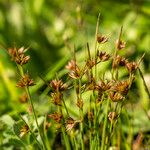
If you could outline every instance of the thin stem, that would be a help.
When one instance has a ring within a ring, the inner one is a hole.
[[[97,44],[97,37],[99,30],[98,32],[99,28],[99,23],[100,17],[100,13],[99,13],[97,21],[96,29],[95,36],[95,61],[97,64],[97,49],[98,51]],[[95,80],[97,80],[97,65],[95,65]]]
[[[104,120],[104,124],[102,134],[102,139],[101,150],[104,150],[105,148],[105,144],[106,134],[107,120],[108,116],[109,102],[111,100],[107,99],[106,108],[106,112]]]
[[[71,149],[70,144],[68,137],[68,135],[66,133],[64,123],[65,122],[64,117],[61,121],[61,129],[64,141],[64,142],[66,149],[66,150],[70,150]],[[63,114],[62,110],[62,106],[58,106],[58,111],[62,114]]]
[[[83,126],[84,126],[83,121],[84,117],[83,112],[83,108],[79,108],[80,117],[81,119],[80,128],[80,132],[81,142],[82,150],[84,150],[85,149],[84,144],[84,139]],[[81,79],[78,80],[79,92],[78,96],[80,100],[82,100],[81,91]]]
[[[143,85],[144,83],[145,90],[148,95],[148,96],[150,100],[150,93],[146,84],[146,82],[144,78],[143,74],[140,68],[138,68],[139,72],[140,75],[143,81]]]
[[[62,101],[65,109],[68,117],[69,117],[69,113],[67,107],[63,98],[62,97]]]
[[[46,150],[46,148],[44,140],[40,131],[40,128],[38,123],[37,118],[35,111],[34,104],[33,106],[33,101],[32,101],[29,89],[28,85],[27,87],[26,85],[25,90],[27,94],[27,96],[31,105],[33,113],[33,114],[36,124],[40,137],[42,141],[43,149]],[[21,76],[24,76],[24,72],[22,67],[23,66],[17,65],[20,72]]]
[[[45,142],[47,150],[51,150],[50,144],[48,140],[48,138],[46,132],[46,123],[47,117],[45,116],[43,128],[44,138],[45,136]]]
[[[40,128],[38,123],[37,118],[35,111],[35,110],[32,99],[31,98],[30,91],[29,93],[29,88],[27,87],[25,87],[26,92],[31,105],[33,113],[37,127],[41,140],[42,140],[43,148],[46,149],[45,143],[41,133]]]
[[[66,148],[66,150],[70,150],[71,148],[70,147],[69,140],[65,132],[65,129],[63,125],[62,126],[61,128],[63,136]]]

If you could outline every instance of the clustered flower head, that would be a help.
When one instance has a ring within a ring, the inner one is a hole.
[[[116,46],[117,50],[121,50],[121,49],[125,48],[126,43],[124,41],[117,39],[116,42]]]
[[[67,69],[71,72],[69,72],[69,76],[74,79],[80,78],[81,72],[80,68],[77,66],[79,65],[77,65],[75,60],[70,60],[72,61],[68,62],[68,66],[67,64],[66,69]]]
[[[67,89],[67,85],[62,82],[62,80],[55,80],[57,79],[51,81],[50,85],[53,89],[55,91],[63,91]]]
[[[74,127],[78,124],[77,123],[81,122],[79,121],[75,120],[71,117],[69,117],[67,118],[65,124],[66,122],[66,131],[70,131],[74,128],[76,128]]]
[[[103,62],[109,60],[110,56],[110,55],[103,51],[100,52],[98,51],[97,55],[101,62],[102,61]]]
[[[48,117],[52,119],[58,123],[60,123],[63,117],[63,115],[61,113],[55,112],[53,114],[49,114]]]
[[[29,127],[26,123],[26,125],[22,126],[20,130],[20,136],[21,138],[25,136],[29,131]]]
[[[34,86],[35,84],[32,78],[31,80],[30,77],[28,74],[24,74],[18,82],[16,86],[21,88],[25,87]]]
[[[30,57],[28,54],[26,57],[25,52],[29,49],[24,49],[26,48],[22,47],[18,49],[15,47],[14,48],[10,48],[9,47],[8,52],[11,57],[12,61],[15,61],[17,64],[22,66],[23,65],[29,62],[30,58]]]
[[[53,92],[51,94],[52,100],[55,105],[61,105],[62,100],[63,96],[63,91],[67,90],[68,86],[64,83],[63,84],[62,80],[59,80],[55,79],[50,82],[50,87],[51,87]]]
[[[108,40],[109,39],[105,36],[98,34],[97,37],[97,42],[101,44],[103,44],[107,42]]]

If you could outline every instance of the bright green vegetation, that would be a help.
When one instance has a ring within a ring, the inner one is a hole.
[[[109,0],[99,2],[95,0],[78,1],[72,0],[2,0],[0,2],[0,105],[0,149],[5,150],[51,150],[55,149],[78,150],[105,150],[109,149],[120,150],[135,150],[148,149],[150,146],[150,61],[150,19],[150,4],[148,0],[119,1]]]

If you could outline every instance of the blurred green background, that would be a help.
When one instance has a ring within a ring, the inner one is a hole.
[[[99,31],[103,34],[109,36],[110,42],[105,48],[105,50],[112,51],[114,50],[114,42],[117,38],[121,25],[123,25],[123,38],[127,43],[127,47],[124,53],[126,57],[130,57],[130,60],[138,60],[141,55],[145,52],[146,54],[142,63],[141,66],[144,73],[147,84],[150,85],[150,11],[150,4],[149,0],[75,0],[0,0],[0,111],[1,115],[7,113],[5,112],[13,113],[18,109],[17,105],[20,93],[16,88],[15,84],[19,77],[16,66],[10,59],[5,49],[16,46],[17,47],[29,47],[28,53],[30,54],[32,59],[25,67],[35,80],[40,76],[41,76],[49,80],[56,75],[55,73],[62,69],[66,64],[72,53],[74,45],[75,45],[81,59],[84,60],[85,53],[84,51],[86,43],[88,41],[92,50],[95,41],[94,40],[97,17],[100,12],[100,26]],[[141,93],[132,99],[135,101],[140,98],[144,106],[148,103],[146,94],[144,92],[144,87],[141,86],[142,82],[139,79],[136,85]],[[37,89],[42,88],[42,80],[38,85]],[[22,109],[24,106],[20,106],[20,112]],[[36,88],[32,91],[37,91]]]
[[[140,66],[144,75],[145,80],[150,89],[150,10],[150,0],[0,0],[0,115],[0,119],[6,124],[11,126],[11,122],[14,122],[7,116],[4,115],[8,114],[18,121],[18,113],[25,113],[28,107],[27,103],[22,104],[20,97],[23,91],[16,88],[16,83],[20,77],[17,68],[8,55],[6,49],[10,47],[29,47],[29,51],[27,53],[32,56],[29,64],[25,65],[25,69],[31,74],[37,85],[31,89],[31,91],[35,105],[36,110],[39,115],[44,115],[53,110],[53,109],[48,97],[43,94],[47,93],[45,83],[38,77],[40,76],[48,81],[55,77],[56,72],[61,76],[63,76],[65,72],[63,69],[67,62],[71,57],[75,45],[77,53],[78,59],[84,61],[85,59],[85,55],[86,43],[89,42],[90,50],[94,52],[95,36],[95,31],[98,14],[100,13],[100,23],[99,32],[109,37],[109,43],[101,49],[112,53],[115,49],[114,42],[118,37],[118,34],[121,26],[123,25],[123,40],[127,42],[127,46],[123,53],[128,59],[137,61],[145,52],[146,54],[143,61]],[[146,93],[141,79],[138,73],[136,79],[128,98],[129,104],[126,105],[127,111],[129,113],[128,120],[130,119],[136,133],[140,130],[145,132],[150,131],[149,126],[149,121],[146,116],[143,108],[148,112],[150,109],[150,102],[147,93]],[[0,134],[5,129],[0,120]],[[102,69],[109,69],[110,67],[104,65]],[[123,115],[122,119],[126,122],[126,116]],[[128,133],[128,127],[125,126],[125,129]],[[126,114],[126,110],[124,110],[124,114]],[[135,118],[134,122],[131,121]],[[0,135],[0,141],[2,136]]]

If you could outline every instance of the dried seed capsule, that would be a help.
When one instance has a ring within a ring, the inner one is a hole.
[[[99,34],[97,36],[97,42],[102,44],[107,42],[108,40],[109,39],[105,36],[103,36]]]
[[[109,60],[110,56],[110,55],[105,52],[99,52],[97,55],[101,62],[102,61],[103,62]]]
[[[118,116],[116,112],[109,112],[108,117],[108,119],[111,121],[115,121],[113,120],[117,119]]]
[[[18,82],[16,86],[22,88],[26,86],[26,87],[35,85],[34,81],[33,80],[32,78],[31,80],[28,74],[25,74]]]

